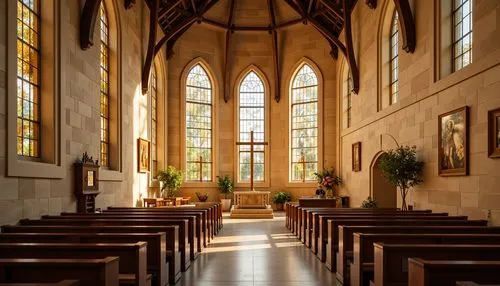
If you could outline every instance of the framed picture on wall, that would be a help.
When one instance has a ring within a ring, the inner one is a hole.
[[[138,172],[141,173],[145,173],[150,171],[150,142],[147,140],[140,138],[138,138]]]
[[[438,174],[441,176],[463,176],[468,175],[468,164],[469,148],[468,144],[469,128],[469,108],[466,106],[438,116]]]
[[[357,172],[361,171],[361,142],[357,142],[353,144],[352,145],[352,171]]]
[[[489,111],[488,114],[488,153],[490,158],[500,158],[500,108]]]

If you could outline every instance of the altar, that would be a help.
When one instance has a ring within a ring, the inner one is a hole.
[[[269,204],[270,196],[270,192],[266,191],[238,191],[233,193],[234,195],[234,204],[231,210],[231,218],[253,218],[257,219],[262,218],[274,218],[273,210]]]

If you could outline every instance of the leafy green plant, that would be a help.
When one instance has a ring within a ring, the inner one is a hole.
[[[275,193],[273,199],[273,203],[278,204],[283,204],[287,202],[291,201],[291,194],[287,192],[281,192],[281,191]]]
[[[362,202],[361,208],[377,208],[377,202],[370,197],[372,196],[368,196],[368,198]]]
[[[231,176],[227,175],[223,176],[217,176],[217,185],[220,191],[224,196],[225,199],[227,199],[227,196],[231,194],[233,191],[234,185]]]
[[[314,173],[315,178],[316,177],[317,181],[321,188],[325,189],[327,197],[332,197],[333,195],[334,188],[342,184],[342,180],[341,177],[337,176],[333,167],[330,168],[324,168],[322,171]]]
[[[390,183],[399,188],[402,199],[402,210],[407,210],[406,197],[411,188],[423,182],[421,175],[423,169],[424,163],[416,160],[416,146],[401,146],[395,149],[387,151],[386,154],[381,157],[380,165],[383,175],[387,178]]]
[[[174,166],[168,166],[167,169],[159,171],[157,178],[162,184],[161,190],[165,197],[174,197],[182,185],[183,181],[183,174],[181,170],[177,170]]]
[[[197,197],[200,202],[204,202],[208,200],[208,193],[200,193],[196,192]]]

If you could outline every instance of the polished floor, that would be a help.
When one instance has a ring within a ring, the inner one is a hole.
[[[276,218],[269,220],[254,220],[232,219],[225,217],[223,229],[186,272],[181,281],[176,285],[191,286],[263,286],[336,285],[335,275],[327,270],[323,264],[286,229],[283,214],[278,213]]]

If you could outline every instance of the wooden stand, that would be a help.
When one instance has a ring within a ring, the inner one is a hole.
[[[77,211],[80,213],[95,213],[95,198],[99,193],[99,165],[88,162],[84,163],[78,162],[74,164],[75,172],[75,194],[77,198]]]
[[[299,201],[299,206],[302,207],[322,207],[343,208],[348,208],[349,206],[349,197],[345,196],[341,197],[329,198],[300,198]]]

